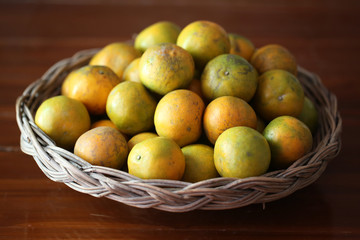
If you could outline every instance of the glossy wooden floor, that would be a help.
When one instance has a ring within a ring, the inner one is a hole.
[[[265,0],[250,1],[180,0],[170,1],[162,0],[144,1],[136,0],[110,1],[59,1],[10,1],[0,1],[0,239],[239,239],[360,239],[360,160],[359,156],[360,116],[360,92],[359,69],[360,43],[360,2],[356,0],[321,1],[305,0],[292,1],[282,0],[269,1]],[[99,199],[74,191],[63,184],[50,181],[37,166],[32,158],[19,151],[19,132],[15,119],[15,100],[27,86],[41,76],[52,64],[83,49],[103,46],[111,42],[125,40],[148,25],[160,20],[171,20],[182,26],[199,19],[211,20],[221,24],[229,32],[237,32],[250,38],[257,47],[270,43],[282,44],[292,51],[300,65],[320,76],[325,86],[338,97],[339,107],[343,120],[342,149],[339,155],[331,161],[323,175],[312,185],[278,201],[266,204],[265,209],[259,205],[224,211],[196,211],[185,213],[169,213],[151,209],[137,209],[106,199]]]

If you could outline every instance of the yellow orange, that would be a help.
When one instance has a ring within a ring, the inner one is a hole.
[[[151,132],[142,132],[133,136],[128,142],[128,146],[130,151],[136,144],[141,142],[145,140],[151,138],[159,136],[155,133]]]
[[[190,83],[194,75],[194,63],[192,57],[188,52],[172,43],[164,43],[148,48],[141,57],[139,65],[139,74],[141,82],[149,89],[160,95],[164,95],[169,92],[179,88],[186,88]]]
[[[71,72],[65,79],[62,85],[62,94],[64,95],[82,102],[86,107],[90,114],[100,115],[105,113],[107,97],[114,86],[121,82],[121,79],[109,68],[105,66],[93,66],[87,65]]]
[[[125,69],[130,63],[132,61],[136,58],[140,57],[142,54],[131,45],[121,42],[115,42],[110,44],[109,44],[104,47],[91,58],[89,65],[97,65],[106,66],[112,69],[118,76],[121,80],[123,77],[123,73]]]
[[[144,179],[161,179],[180,180],[184,174],[185,166],[185,158],[179,146],[172,140],[168,138],[162,137],[154,137],[143,141],[135,145],[130,152],[128,158],[128,165],[129,173],[137,177]]]
[[[155,110],[154,121],[156,131],[159,136],[167,137],[173,139],[180,147],[194,142],[199,139],[202,131],[202,118],[205,105],[200,97],[192,91],[183,89],[175,90],[165,95],[159,102]]]
[[[256,113],[248,103],[241,99],[236,97],[230,96],[225,96],[217,98],[208,104],[204,112],[203,121],[203,125],[205,133],[210,142],[214,144],[222,132],[229,128],[237,126],[247,126],[256,129],[257,125],[257,120]]]
[[[148,48],[155,45],[163,43],[174,43],[175,45],[178,36],[181,30],[179,26],[172,22],[168,21],[159,21],[149,26],[144,29],[136,36],[135,40],[134,47],[140,51],[143,52]]]
[[[64,96],[57,96],[49,98],[42,103],[37,110],[35,116],[35,121],[36,125],[48,135],[59,146],[71,150],[79,136],[86,132],[90,127],[90,117],[88,112],[85,106],[81,102],[71,98]]]
[[[203,69],[207,63],[207,62],[217,56],[225,53],[229,53],[230,49],[230,42],[226,31],[219,24],[209,21],[196,21],[189,24],[182,29],[177,39],[177,45],[188,51],[193,57],[197,68],[199,69]]]
[[[131,62],[130,63],[125,69],[123,73],[123,79],[124,81],[128,81],[141,82],[140,80],[139,73],[139,66],[140,58],[136,58]]]

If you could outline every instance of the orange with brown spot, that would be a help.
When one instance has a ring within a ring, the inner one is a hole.
[[[156,108],[154,118],[154,122],[157,134],[160,136],[171,138],[181,147],[194,142],[199,139],[202,131],[202,117],[205,106],[203,100],[196,94],[190,90],[180,89],[171,92],[164,96],[159,102]]]
[[[247,38],[241,35],[233,33],[230,33],[228,34],[229,38],[231,47],[229,53],[238,55],[244,58],[249,62],[255,50],[255,47],[253,43]]]
[[[162,95],[179,88],[186,88],[192,80],[194,76],[194,62],[192,56],[182,48],[172,43],[165,43],[150,47],[145,51],[140,60],[139,65],[139,76],[141,81],[147,88],[156,93]]]
[[[304,100],[304,92],[302,86],[300,82],[294,75],[289,72],[284,70],[277,69],[275,70],[271,70],[264,73],[258,78],[258,86],[254,96],[251,103],[255,110],[257,114],[265,120],[270,121],[275,118],[284,115],[288,115],[296,117],[300,114],[303,108]]]
[[[114,168],[119,169],[123,166],[127,158],[128,152],[128,146],[125,137],[117,130],[111,127],[97,127],[86,132],[80,136],[75,145],[74,150],[75,155],[80,157],[92,164],[102,166]]]

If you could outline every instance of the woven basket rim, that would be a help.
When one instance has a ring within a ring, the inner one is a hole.
[[[341,148],[341,140],[342,120],[338,110],[336,96],[327,89],[317,75],[303,68],[298,65],[298,78],[304,87],[305,93],[314,103],[319,113],[319,128],[314,136],[314,146],[311,152],[294,163],[289,168],[270,172],[260,176],[241,179],[220,177],[193,183],[181,181],[156,179],[150,180],[140,179],[123,171],[99,166],[94,166],[66,150],[56,146],[54,142],[34,123],[33,114],[41,102],[47,98],[58,94],[62,82],[68,73],[75,69],[87,64],[91,57],[100,49],[86,49],[78,52],[71,57],[62,60],[56,63],[45,72],[42,77],[29,85],[17,99],[16,104],[16,120],[21,133],[20,145],[23,152],[33,157],[38,166],[49,179],[56,182],[61,182],[77,191],[97,197],[106,197],[130,206],[141,208],[153,208],[170,212],[185,212],[198,209],[211,210],[231,209],[246,206],[251,204],[271,202],[285,197],[317,180],[326,168],[329,160],[337,156]]]

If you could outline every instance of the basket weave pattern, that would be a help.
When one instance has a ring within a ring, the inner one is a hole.
[[[50,97],[59,94],[62,82],[69,72],[86,64],[98,49],[91,49],[82,51],[69,58],[61,60],[51,67],[41,78],[29,85],[17,100],[16,105],[17,122],[21,133],[20,145],[23,152],[32,156],[39,167],[49,179],[65,184],[77,191],[97,197],[106,197],[125,204],[140,208],[154,208],[171,212],[184,212],[199,209],[215,210],[236,208],[256,203],[265,203],[285,197],[317,180],[326,168],[329,160],[333,158],[339,153],[341,146],[340,136],[342,125],[342,121],[337,108],[337,98],[325,88],[317,76],[300,67],[298,78],[304,87],[305,93],[314,103],[319,113],[319,127],[314,137],[314,145],[312,151],[286,169],[269,172],[261,176],[242,179],[220,177],[191,184],[183,181],[165,180],[142,180],[123,171],[92,165],[68,151],[56,146],[54,142],[40,129],[35,125],[33,117],[36,110],[40,103]]]

